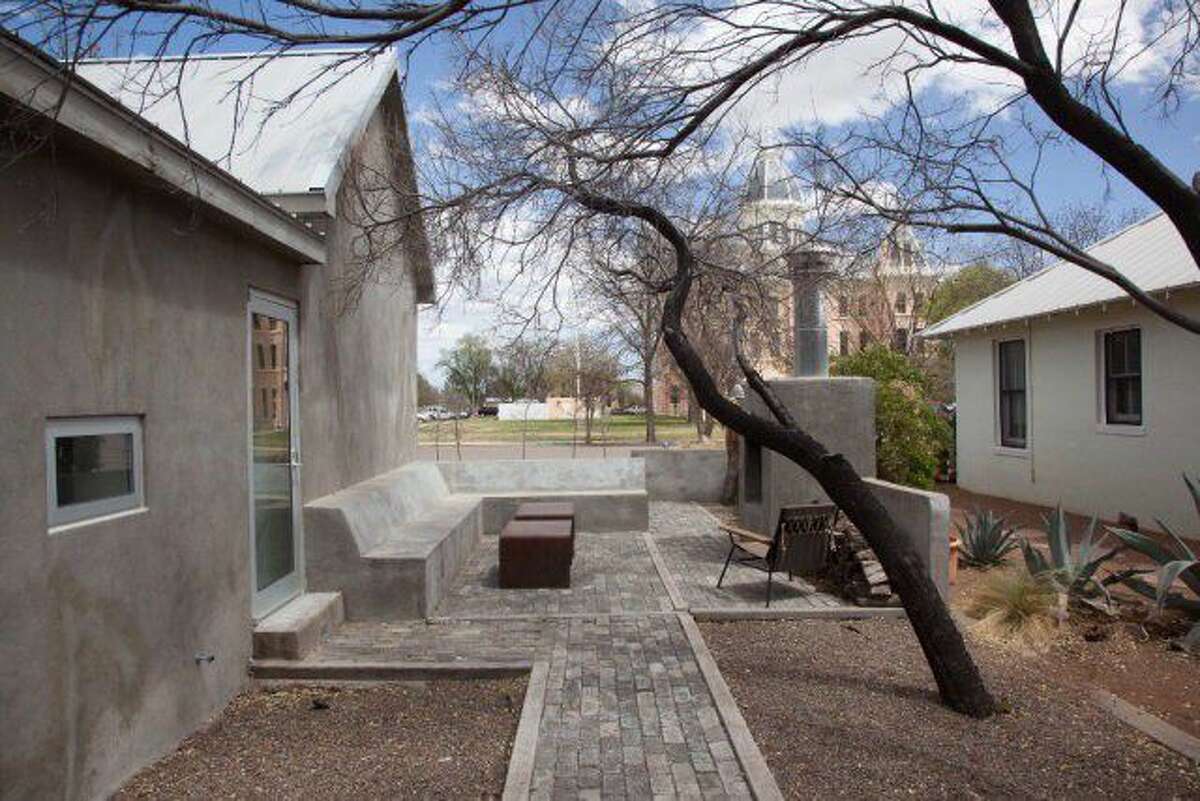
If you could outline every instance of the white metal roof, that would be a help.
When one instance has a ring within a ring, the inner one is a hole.
[[[0,28],[0,94],[46,117],[127,162],[152,173],[156,178],[194,197],[241,224],[300,263],[325,263],[325,248],[322,236],[223,170],[188,148],[159,128],[145,122],[85,79],[66,80],[60,64],[29,44]]]
[[[941,337],[976,328],[1060,312],[1127,298],[1126,294],[1113,283],[1068,262],[1058,262],[925,329],[923,337]],[[1200,271],[1181,237],[1167,216],[1160,212],[1130,226],[1089,248],[1088,253],[1117,269],[1144,290],[1151,292],[1200,285]]]
[[[341,178],[341,157],[367,123],[397,68],[392,50],[371,55],[361,50],[330,49],[202,56],[163,59],[97,60],[80,63],[77,72],[156,126],[173,135],[262,194],[274,195],[322,192],[331,199]]]

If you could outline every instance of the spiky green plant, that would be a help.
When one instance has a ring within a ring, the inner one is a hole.
[[[977,621],[972,627],[975,632],[984,636],[1038,650],[1048,642],[1057,623],[1061,619],[1060,602],[1061,593],[1053,583],[1043,576],[1035,576],[1019,568],[994,571],[986,577],[969,602],[965,612]]]
[[[1170,541],[1166,544],[1141,533],[1119,528],[1108,528],[1109,532],[1120,539],[1124,544],[1147,557],[1159,565],[1154,586],[1143,580],[1137,571],[1124,571],[1119,577],[1127,586],[1154,601],[1159,612],[1166,608],[1182,610],[1197,621],[1180,641],[1182,646],[1189,651],[1200,649],[1200,559],[1194,551],[1160,519],[1156,521]],[[1198,516],[1200,516],[1200,490],[1184,473],[1183,478],[1192,497]],[[1196,598],[1190,598],[1171,588],[1178,582]]]
[[[1090,603],[1099,598],[1103,599],[1103,610],[1111,612],[1112,602],[1106,587],[1097,577],[1099,567],[1118,553],[1121,547],[1101,551],[1101,546],[1107,535],[1096,538],[1097,520],[1092,518],[1078,546],[1071,548],[1069,526],[1064,512],[1060,504],[1051,515],[1043,518],[1050,556],[1049,561],[1042,552],[1023,537],[1020,543],[1027,569],[1031,575],[1046,578],[1054,583],[1073,600],[1080,600]]]
[[[1008,527],[1006,519],[988,510],[977,510],[973,513],[968,513],[965,517],[965,525],[957,525],[960,540],[959,557],[968,566],[984,569],[1004,563],[1006,555],[1017,547],[1014,529]]]

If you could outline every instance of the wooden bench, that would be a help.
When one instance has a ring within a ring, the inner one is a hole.
[[[573,561],[575,534],[575,513],[574,504],[570,502],[527,502],[520,505],[514,515],[514,520],[566,520],[570,521],[571,546],[571,556]]]
[[[569,588],[571,566],[573,555],[573,524],[570,519],[553,518],[549,519],[513,519],[502,529],[499,540],[499,583],[502,588]]]

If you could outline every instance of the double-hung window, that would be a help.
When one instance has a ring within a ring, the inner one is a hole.
[[[1104,370],[1103,403],[1104,423],[1112,425],[1128,425],[1137,426],[1143,424],[1142,403],[1141,337],[1139,329],[1134,328],[1103,333],[1103,366]]]
[[[997,349],[998,403],[1000,444],[1004,447],[1024,449],[1027,443],[1027,417],[1026,348],[1024,339],[998,342]]]
[[[138,417],[98,417],[94,418],[60,418],[47,420],[46,442],[48,521],[51,528],[140,508],[145,504],[142,480],[142,420]]]

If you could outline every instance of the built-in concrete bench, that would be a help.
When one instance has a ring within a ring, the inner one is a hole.
[[[430,615],[473,550],[480,534],[480,497],[451,494],[437,467],[430,463],[414,463],[307,504],[304,508],[307,578],[309,591],[342,591],[348,620],[382,620],[418,618]]]
[[[483,533],[496,536],[521,503],[531,501],[570,501],[575,506],[578,531],[645,530],[648,526],[648,504],[642,459],[588,460],[523,460],[484,462],[414,463],[307,504],[304,508],[307,582],[309,591],[341,591],[347,620],[396,620],[431,616]]]
[[[483,534],[496,536],[523,502],[566,501],[574,503],[576,530],[593,532],[642,531],[648,527],[649,509],[644,460],[624,458],[620,459],[536,460],[507,460],[464,462],[442,462],[436,463],[452,492],[482,497]]]

